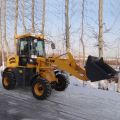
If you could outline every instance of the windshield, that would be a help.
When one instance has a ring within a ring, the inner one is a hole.
[[[31,55],[41,56],[45,56],[44,42],[45,41],[41,40],[34,39],[31,43]]]
[[[20,44],[18,48],[19,51],[17,52],[22,56],[26,56],[28,57],[33,56],[37,56],[35,57],[39,56],[37,57],[41,56],[45,56],[45,53],[44,40],[41,40],[31,37],[28,38],[20,39],[19,44]]]
[[[28,41],[26,40],[21,39],[20,44],[20,55],[27,56],[29,55],[29,48]]]

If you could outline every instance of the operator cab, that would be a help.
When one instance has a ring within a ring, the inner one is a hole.
[[[23,36],[20,37],[19,35],[18,41],[18,45],[17,54],[19,57],[19,65],[22,66],[26,66],[26,64],[30,62],[31,59],[32,61],[36,59],[34,58],[41,57],[45,57],[45,47],[44,38],[39,36],[40,37],[36,36],[38,37],[32,35],[28,35],[26,36],[21,37]]]

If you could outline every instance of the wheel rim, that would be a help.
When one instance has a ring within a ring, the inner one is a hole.
[[[35,94],[38,96],[42,96],[44,91],[44,87],[42,86],[40,82],[38,83],[36,83],[34,87]]]
[[[7,86],[9,85],[9,81],[7,77],[5,77],[3,81],[4,85]]]
[[[57,83],[58,88],[59,87],[63,87],[65,83],[65,82],[60,79],[59,79]]]

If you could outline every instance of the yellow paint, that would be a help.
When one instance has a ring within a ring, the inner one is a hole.
[[[59,57],[49,58],[47,61],[46,59],[41,57],[37,58],[37,64],[38,62],[37,70],[43,78],[47,79],[49,82],[56,81],[57,81],[57,79],[52,69],[52,66],[55,65],[56,65],[57,68],[65,71],[76,77],[81,80],[86,80],[84,81],[88,80],[87,75],[86,77],[86,72],[84,68],[78,66],[75,61],[71,53],[69,51],[67,54],[68,58],[66,59],[60,59]]]
[[[56,67],[67,72],[81,80],[86,80],[84,81],[88,80],[87,75],[86,77],[86,72],[84,68],[78,66],[75,61],[71,53],[69,52],[66,54],[68,55],[68,59],[53,58],[49,58],[50,60],[48,61],[55,61],[50,63],[53,63],[51,64],[58,66]]]
[[[44,69],[44,71],[42,71],[41,70],[40,75],[51,83],[51,82],[56,81],[57,81],[57,79],[53,71],[54,70],[48,70]]]
[[[40,72],[40,75],[51,83],[51,82],[56,81],[57,81],[57,79],[51,66],[50,63],[47,63],[46,59],[42,57],[38,57],[37,60],[38,66],[37,64],[36,70],[39,74]]]
[[[34,89],[36,95],[38,96],[42,96],[44,92],[44,88],[45,90],[44,86],[41,86],[43,85],[39,82],[35,84]]]
[[[41,57],[36,58],[37,63],[36,65],[32,64],[28,64],[25,66],[19,66],[19,56],[13,55],[8,57],[7,60],[7,67],[12,67],[10,68],[15,67],[13,68],[18,67],[23,67],[32,68],[36,68],[36,72],[40,74],[40,76],[44,78],[50,82],[50,83],[54,81],[57,81],[57,79],[54,72],[53,67],[53,66],[57,67],[57,68],[67,72],[81,80],[88,80],[88,78],[87,78],[85,69],[77,65],[75,60],[70,52],[67,52],[67,54],[68,58],[64,59],[62,59],[59,57],[54,56],[51,58],[45,59],[47,58]],[[35,37],[35,38],[44,40],[44,36],[40,34],[35,34],[27,33],[29,34],[17,35],[16,38],[17,39],[29,37]],[[38,87],[37,85],[36,89]]]
[[[8,78],[6,77],[4,78],[3,79],[3,84],[7,87],[9,85]]]
[[[10,68],[14,67],[18,67],[19,65],[19,57],[15,55],[10,55],[12,56],[8,56],[7,61],[7,67],[12,67]]]
[[[36,68],[36,65],[32,64],[27,64],[27,68]]]

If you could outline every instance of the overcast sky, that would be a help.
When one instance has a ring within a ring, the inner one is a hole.
[[[103,28],[105,33],[104,34],[104,45],[105,43],[104,50],[104,56],[107,56],[116,57],[117,53],[117,49],[120,36],[120,22],[119,24],[120,18],[120,0],[103,0]],[[46,0],[46,19],[45,32],[47,37],[54,40],[57,45],[57,49],[60,50],[63,48],[65,49],[64,36],[65,32],[64,23],[64,4],[65,0]],[[86,49],[87,56],[89,54],[90,54],[98,56],[98,51],[96,46],[97,44],[97,39],[92,38],[94,37],[93,33],[98,33],[98,0],[85,0],[85,8],[84,15],[85,13],[84,24],[84,38]],[[70,0],[70,6],[69,10],[70,18],[70,23],[71,43],[71,50],[76,56],[80,51],[82,54],[82,49],[80,41],[81,27],[81,11],[82,7],[81,6],[82,0]],[[14,19],[14,4],[8,4],[8,8],[7,10],[9,11],[7,16],[8,20],[7,21],[7,27],[8,39],[13,35],[10,35],[13,30],[14,24],[13,25]],[[35,21],[36,31],[40,33],[41,25],[41,15],[42,6],[41,1],[43,0],[35,0]],[[31,29],[31,21],[30,23],[31,15],[31,0],[25,0],[27,1],[26,6],[26,20],[25,18],[27,29]],[[18,29],[18,33],[22,33],[23,29],[22,27],[21,6],[21,1],[19,1],[19,18]],[[9,3],[14,0],[9,1],[7,2]]]

